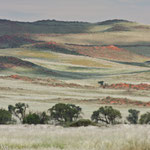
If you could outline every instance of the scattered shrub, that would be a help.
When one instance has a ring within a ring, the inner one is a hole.
[[[139,119],[140,124],[150,124],[150,112],[148,112],[146,113],[142,115],[141,114],[140,121]]]
[[[25,116],[23,120],[23,124],[36,124],[34,125],[39,124],[46,124],[47,123],[49,118],[48,117],[45,112],[41,113],[32,113],[30,112],[29,114]]]
[[[7,123],[11,122],[12,118],[12,116],[10,112],[4,109],[0,109],[0,124],[9,124]]]

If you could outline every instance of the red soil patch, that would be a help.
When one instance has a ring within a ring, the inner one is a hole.
[[[107,84],[102,86],[103,88],[118,89],[128,89],[143,90],[150,90],[150,84],[142,84],[144,83],[138,84],[131,84],[123,83],[119,83],[117,84],[113,84],[109,85]]]
[[[80,45],[67,45],[68,49],[70,49],[75,51],[79,54],[96,58],[103,58],[112,60],[123,61],[127,61],[131,62],[132,61],[137,61],[134,59],[138,56],[139,57],[140,55],[135,54],[131,52],[130,52],[127,50],[120,48],[117,47],[113,45],[107,46],[96,46]],[[143,57],[142,55],[141,57]]]
[[[15,75],[10,75],[12,76],[8,76],[11,78],[25,81],[33,81],[32,78],[27,77],[23,76]]]
[[[122,105],[126,106],[124,105],[128,106],[126,105],[130,106],[128,105],[132,106],[145,107],[150,107],[150,102],[146,102],[136,101],[125,98],[119,98],[105,97],[107,98],[99,99],[81,99],[80,102],[85,103],[92,103],[92,104],[94,103],[106,105]],[[74,101],[78,100],[79,102],[79,99],[67,98],[63,99],[59,98],[55,100],[57,101],[64,100],[68,102],[69,101]]]
[[[95,88],[91,86],[86,86],[85,84],[85,86],[77,84],[71,83],[66,83],[58,80],[52,79],[45,79],[35,78],[31,78],[26,76],[14,75],[10,75],[12,76],[8,76],[0,77],[0,78],[7,79],[12,79],[25,81],[29,82],[33,84],[36,84],[46,86],[58,87],[62,87],[77,88],[93,88],[91,89]]]
[[[52,41],[47,43],[49,45],[56,45],[57,43]]]
[[[103,50],[108,49],[116,51],[120,51],[123,50],[113,45],[109,45],[111,46],[105,46],[101,47]]]
[[[150,107],[150,102],[135,101],[125,98],[117,98],[107,97],[103,99],[101,99],[99,100],[101,104],[106,104],[121,105],[128,105],[141,106],[145,106]]]

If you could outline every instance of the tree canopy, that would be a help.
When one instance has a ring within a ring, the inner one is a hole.
[[[9,112],[15,116],[22,122],[23,122],[23,120],[26,114],[26,110],[29,106],[27,104],[23,103],[16,103],[15,106],[11,105],[8,106],[8,108]]]
[[[96,123],[101,122],[108,124],[115,124],[119,121],[118,120],[122,118],[120,111],[117,110],[112,108],[112,106],[104,106],[106,107],[101,107],[96,111],[94,111],[91,117],[92,120],[96,122]]]
[[[52,119],[53,119],[59,122],[71,122],[77,119],[77,117],[78,119],[81,113],[81,109],[82,110],[79,106],[75,106],[74,104],[69,104],[59,103],[55,105],[47,111],[51,112],[50,113],[51,120]]]

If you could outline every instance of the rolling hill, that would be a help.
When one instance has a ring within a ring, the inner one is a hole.
[[[78,72],[64,71],[52,69],[50,67],[48,68],[41,66],[37,64],[35,64],[29,61],[22,60],[18,58],[9,56],[0,56],[0,67],[1,75],[5,76],[12,75],[22,75],[34,77],[40,77],[42,78],[49,77],[63,79],[84,79],[93,78],[97,78],[102,75],[99,73],[90,73]]]
[[[84,22],[70,21],[44,20],[37,21],[33,22],[22,22],[6,20],[0,19],[0,48],[10,48],[19,47],[25,44],[30,44],[41,41],[46,42],[54,41],[55,42],[64,44],[66,43],[80,45],[87,45],[104,46],[108,46],[113,45],[120,48],[126,49],[134,53],[141,55],[150,56],[149,46],[150,44],[150,26],[137,23],[125,20],[118,19],[103,21],[104,22],[92,23]],[[69,51],[64,50],[66,54]]]
[[[13,48],[20,47],[22,45],[35,43],[38,41],[36,41],[24,36],[14,35],[2,35],[4,36],[0,36],[0,48]]]
[[[82,22],[70,22],[51,20],[44,20],[32,22],[21,22],[5,20],[0,20],[0,97],[1,105],[5,107],[9,104],[14,104],[17,102],[25,102],[31,104],[31,109],[38,111],[41,110],[45,110],[49,107],[58,102],[67,103],[72,103],[77,104],[83,107],[84,114],[87,114],[87,118],[89,118],[92,112],[97,109],[100,105],[112,105],[124,112],[132,105],[141,109],[141,111],[148,109],[149,105],[144,106],[149,103],[150,94],[149,90],[150,80],[150,26],[137,23],[125,20],[115,20],[117,19],[94,23]],[[103,81],[105,86],[100,86],[98,81]],[[139,103],[143,103],[140,107]]]

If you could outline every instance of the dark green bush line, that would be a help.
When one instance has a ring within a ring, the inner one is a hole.
[[[112,106],[107,106],[101,107],[97,110],[93,112],[91,116],[91,120],[87,119],[83,119],[81,115],[82,113],[82,108],[73,104],[68,104],[60,103],[56,104],[45,112],[31,112],[28,110],[30,106],[24,103],[16,103],[18,104],[8,106],[8,110],[2,109],[0,109],[0,124],[10,124],[17,123],[18,120],[21,124],[50,124],[61,125],[65,127],[75,127],[86,126],[93,125],[91,126],[103,125],[107,125],[111,124],[112,125],[119,124],[123,123],[122,116],[119,110],[114,109]],[[150,112],[145,113],[140,116],[140,111],[134,109],[130,109],[128,110],[129,114],[124,122],[124,123],[137,124],[150,124]]]

